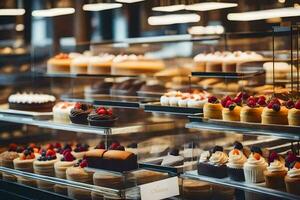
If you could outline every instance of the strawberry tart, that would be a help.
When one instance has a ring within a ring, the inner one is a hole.
[[[267,104],[266,102],[266,98],[264,96],[256,97],[251,97],[253,96],[249,97],[247,101],[247,105],[242,107],[240,114],[240,118],[242,122],[248,122],[261,123],[261,116],[263,109]]]

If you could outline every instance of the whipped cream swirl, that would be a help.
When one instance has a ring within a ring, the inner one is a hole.
[[[294,167],[288,171],[287,175],[290,177],[299,177],[300,175],[300,169],[298,169]]]
[[[221,165],[226,164],[228,160],[228,156],[223,152],[219,151],[215,151],[217,152],[213,153],[209,160],[209,163],[215,165]]]
[[[228,162],[227,166],[231,168],[235,168],[239,169],[243,168],[244,163],[248,160],[247,159],[243,152],[239,150],[235,149],[231,151],[230,150]],[[238,151],[238,153],[233,153],[234,151]]]
[[[287,169],[283,164],[283,163],[277,160],[275,160],[271,163],[270,164],[269,168],[268,166],[267,169],[268,171],[273,172],[287,171]]]
[[[252,155],[251,153],[246,163],[245,164],[245,165],[252,166],[258,166],[267,167],[268,165],[264,158],[263,158],[261,155],[259,160],[258,160],[253,157],[253,153]]]

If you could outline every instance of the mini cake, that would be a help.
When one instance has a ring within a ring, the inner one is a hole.
[[[115,56],[113,55],[107,54],[105,54],[103,55],[91,57],[91,58],[89,61],[87,71],[88,74],[109,74],[111,73],[111,69],[112,61],[113,60]]]
[[[267,169],[268,170],[264,171],[266,186],[269,188],[278,189],[283,190],[285,187],[285,183],[284,179],[287,173],[287,169],[288,170],[284,165],[284,164],[280,159],[277,153],[273,152],[272,152],[269,159],[270,165]]]
[[[103,107],[98,107],[98,108],[89,114],[87,119],[89,124],[89,125],[93,126],[108,127],[112,127],[117,119],[117,118],[113,113],[112,109],[107,109]]]
[[[227,173],[226,164],[228,161],[228,156],[223,152],[223,148],[219,146],[217,146],[213,148],[211,156],[208,158],[209,157],[205,157],[209,155],[206,153],[202,153],[200,157],[200,161],[198,165],[198,172],[200,175],[204,175],[213,177],[218,178],[223,178],[227,176]],[[204,161],[207,159],[208,159],[208,161]]]
[[[194,180],[183,179],[182,192],[182,197],[183,195],[184,199],[195,200],[207,200],[212,198],[212,188],[210,183]]]
[[[82,159],[85,155],[85,154],[89,149],[89,145],[87,144],[79,144],[81,143],[77,144],[72,153],[73,156],[77,159]]]
[[[183,165],[184,163],[184,157],[180,155],[179,154],[179,150],[177,149],[172,149],[168,155],[163,158],[161,165],[164,166],[174,166]]]
[[[183,95],[179,98],[178,102],[178,106],[181,107],[188,107],[188,102],[190,101],[191,95],[192,94],[186,93],[182,94]]]
[[[110,172],[104,171],[96,171],[93,175],[93,181],[94,185],[98,186],[111,188],[116,189],[120,189],[124,188],[124,184],[125,178],[123,175]]]
[[[54,177],[55,175],[54,165],[58,160],[56,156],[56,152],[53,150],[49,149],[45,152],[41,152],[43,153],[33,162],[33,165],[34,173],[41,175],[50,176]],[[45,181],[37,180],[37,185],[39,188],[52,191],[53,189],[54,184],[53,183],[49,183]]]
[[[230,179],[237,181],[245,181],[244,172],[243,168],[244,164],[247,160],[247,158],[244,153],[243,150],[243,146],[241,143],[237,142],[235,142],[233,150],[229,152],[229,157],[227,165],[227,172]]]
[[[85,74],[87,73],[87,69],[90,59],[90,57],[88,56],[79,56],[71,60],[70,67],[70,73],[73,74]]]
[[[93,173],[89,172],[88,172],[83,168],[87,167],[87,161],[85,160],[81,160],[83,161],[79,161],[75,166],[67,168],[66,173],[67,180],[69,180],[84,183],[89,184],[93,184]],[[92,199],[91,198],[91,192],[87,190],[79,189],[78,189],[74,187],[68,186],[68,196],[73,199],[88,200]]]
[[[32,173],[34,172],[33,167],[33,163],[36,157],[34,152],[33,148],[30,147],[23,151],[23,152],[19,157],[14,159],[13,161],[14,167],[14,169],[27,172]],[[22,184],[33,186],[37,185],[36,184],[36,181],[32,179],[29,179],[18,176],[17,179],[18,182]]]
[[[50,58],[47,62],[47,72],[50,73],[69,73],[70,71],[70,67],[71,59],[68,54],[62,53],[59,54],[55,56],[56,57]]]
[[[171,92],[165,93],[162,97],[161,95],[160,102],[162,106],[168,106],[170,105],[170,101],[171,97],[181,96],[180,94],[182,93],[173,91]],[[177,103],[176,104],[177,106]]]
[[[15,144],[11,144],[9,147],[8,151],[6,151],[0,154],[0,165],[3,167],[14,169],[13,160],[19,157],[19,153],[17,151],[17,145]],[[2,173],[2,178],[5,180],[11,181],[15,181],[17,180],[15,176],[7,173]]]
[[[72,123],[79,124],[88,124],[88,119],[87,121],[88,116],[92,111],[94,107],[90,104],[76,103],[74,107],[74,108],[71,109],[70,114],[69,116]]]
[[[192,94],[190,98],[187,103],[187,107],[194,108],[203,108],[204,104],[207,103],[207,98],[205,96],[197,94]]]
[[[285,178],[286,189],[288,193],[294,194],[296,195],[300,195],[300,186],[299,188],[300,182],[300,162],[298,161],[296,162],[295,162],[293,167],[287,172],[287,176]]]
[[[205,68],[206,72],[221,72],[222,70],[222,55],[224,55],[220,52],[214,52],[216,53],[211,53],[206,55],[206,57],[205,62],[206,60]]]
[[[223,105],[222,114],[222,119],[226,121],[240,121],[240,113],[241,107],[235,102],[237,101],[232,100],[228,95],[226,98],[221,101],[222,107]],[[241,101],[240,98],[239,101]]]
[[[142,169],[138,169],[140,170],[137,170],[130,172],[128,181],[134,183],[134,185],[140,185],[149,183],[161,180],[169,177],[167,173],[158,172],[150,170]]]
[[[248,183],[259,183],[264,182],[264,172],[267,168],[268,165],[264,158],[262,156],[262,152],[260,148],[256,147],[252,147],[251,150],[252,152],[244,165],[244,169],[245,181]]]
[[[296,126],[300,126],[300,100],[298,100],[295,105],[291,108],[291,106],[288,108],[290,108],[288,112],[288,121],[289,125]],[[291,105],[290,100],[287,105]]]
[[[75,105],[75,103],[65,102],[59,102],[54,106],[52,110],[53,114],[53,120],[57,122],[68,123],[70,122],[70,118],[69,117],[71,110]]]
[[[262,123],[265,124],[273,124],[288,125],[288,109],[285,107],[283,107],[278,99],[274,98],[268,104],[268,106],[263,109],[262,116]]]
[[[240,118],[242,122],[248,122],[261,123],[261,115],[263,110],[263,106],[266,106],[266,100],[264,96],[260,96],[259,98],[250,97],[247,101],[247,105],[242,107],[242,108],[240,112]]]
[[[212,119],[222,119],[222,106],[217,98],[213,96],[211,96],[210,98],[209,96],[208,102],[204,104],[203,110],[204,116],[205,118]]]
[[[55,96],[43,94],[27,93],[18,93],[16,94],[10,95],[8,99],[9,107],[10,109],[27,111],[44,112],[51,112],[56,100]]]

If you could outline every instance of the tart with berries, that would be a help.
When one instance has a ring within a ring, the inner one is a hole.
[[[108,127],[112,127],[115,123],[117,119],[117,118],[113,113],[112,109],[107,109],[103,107],[99,107],[88,115],[88,121],[89,125],[93,126]]]
[[[88,116],[92,111],[93,110],[93,106],[91,104],[77,103],[76,103],[74,107],[74,108],[71,109],[70,114],[69,116],[72,123],[79,124],[88,124],[88,119],[87,121]]]
[[[289,101],[288,101],[286,105],[289,110],[288,113],[288,121],[289,125],[296,126],[300,126],[300,100],[299,100],[294,104],[292,100],[291,100]]]
[[[281,107],[281,103],[278,98],[274,98],[270,100],[267,106],[267,107],[264,108],[261,117],[262,115],[262,124],[275,124],[284,125],[288,125],[288,110],[286,107],[282,106]]]
[[[59,161],[54,164],[55,174],[56,177],[65,179],[66,177],[66,172],[67,168],[72,166],[77,163],[76,159],[72,154],[71,150],[67,149],[63,151],[63,156]]]
[[[219,101],[215,96],[212,96],[208,98],[208,102],[204,104],[203,110],[204,116],[205,118],[212,119],[222,119],[222,106]]]
[[[242,101],[242,98],[236,98],[232,99],[231,97],[227,96],[221,101],[221,103],[223,107],[222,112],[222,116],[223,120],[228,121],[240,121],[240,113],[241,109],[240,105]]]
[[[267,105],[266,100],[267,99],[263,96],[261,96],[257,98],[250,96],[247,101],[247,105],[242,107],[240,114],[240,118],[242,122],[246,122],[261,123],[261,116],[263,109],[263,107]]]
[[[74,149],[72,153],[75,157],[75,158],[80,159],[82,159],[85,155],[85,153],[89,150],[89,146],[88,144],[84,144],[78,143]]]

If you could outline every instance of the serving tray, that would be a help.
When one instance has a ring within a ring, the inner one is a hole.
[[[151,103],[147,103],[143,105],[145,111],[148,112],[156,112],[168,114],[181,115],[189,115],[198,114],[203,112],[203,109],[201,108],[182,107],[164,106],[163,106],[159,103],[161,102],[155,102]]]

